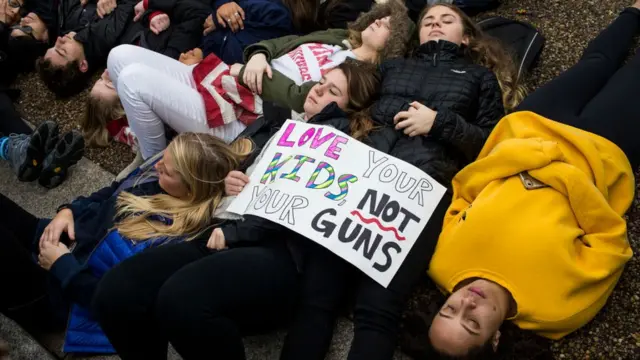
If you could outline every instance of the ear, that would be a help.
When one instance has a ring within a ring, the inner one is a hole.
[[[84,59],[79,62],[79,70],[83,73],[87,72],[89,68],[89,67],[88,63],[86,59]]]
[[[468,46],[470,42],[470,39],[468,35],[464,35],[461,42],[463,45]]]
[[[494,335],[491,341],[492,343],[492,347],[495,353],[497,351],[501,334],[500,330],[498,330]]]

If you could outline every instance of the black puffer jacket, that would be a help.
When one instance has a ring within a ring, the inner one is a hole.
[[[375,122],[381,124],[393,124],[393,118],[398,112],[407,110],[414,100],[438,112],[434,124],[428,135],[411,138],[399,132],[390,154],[422,169],[443,185],[449,187],[451,180],[457,171],[474,160],[494,126],[504,114],[501,91],[496,77],[491,71],[484,67],[472,63],[463,56],[460,47],[450,42],[427,42],[420,46],[413,57],[408,59],[397,59],[386,62],[381,66],[383,80],[380,100],[372,107],[372,116]]]

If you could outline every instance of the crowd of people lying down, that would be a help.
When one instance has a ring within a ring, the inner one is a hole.
[[[292,0],[143,0],[8,0],[3,10],[3,64],[19,71],[37,70],[50,90],[65,97],[87,88],[92,74],[106,68],[91,90],[80,131],[61,134],[55,121],[44,121],[33,130],[25,125],[11,103],[12,89],[2,88],[0,154],[21,181],[36,181],[49,188],[59,185],[87,146],[105,146],[112,140],[127,142],[139,155],[111,186],[61,205],[53,219],[39,219],[0,194],[0,272],[3,284],[0,311],[28,330],[66,330],[64,352],[116,353],[123,359],[166,359],[169,342],[184,359],[245,359],[244,336],[288,328],[280,359],[324,359],[346,297],[353,300],[354,336],[347,359],[392,360],[405,302],[419,279],[426,273],[448,298],[433,316],[427,339],[434,358],[453,359],[491,358],[500,345],[500,327],[506,321],[550,339],[560,339],[588,323],[605,304],[632,254],[624,216],[635,196],[634,170],[640,164],[640,144],[633,129],[640,110],[625,94],[636,94],[640,55],[623,64],[640,26],[640,0],[630,5],[587,46],[581,59],[572,67],[531,94],[524,92],[512,57],[499,42],[485,35],[469,16],[452,4],[423,1],[420,12],[400,0],[307,2]],[[416,166],[448,189],[389,286],[385,288],[330,251],[287,228],[256,216],[236,217],[225,210],[231,199],[243,190],[262,150],[287,119],[332,126],[373,148]]]

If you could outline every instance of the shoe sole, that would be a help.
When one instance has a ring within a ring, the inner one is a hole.
[[[75,132],[65,134],[65,135],[56,146],[53,151],[55,151],[55,157],[49,166],[43,169],[38,180],[41,185],[48,189],[54,188],[61,184],[67,177],[69,167],[77,163],[84,156],[84,139],[79,133]]]
[[[57,135],[58,129],[57,124],[50,122],[45,122],[38,127],[31,135],[30,142],[27,151],[26,158],[19,168],[17,176],[20,181],[27,182],[34,181],[40,177],[42,168],[42,163],[46,155],[46,149],[45,149],[48,139]]]

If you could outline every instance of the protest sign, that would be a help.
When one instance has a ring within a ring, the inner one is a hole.
[[[263,152],[250,177],[250,182],[231,204],[227,211],[262,217],[282,225],[322,245],[358,268],[383,286],[388,286],[444,194],[446,189],[418,168],[374,149],[331,127],[288,120]]]

